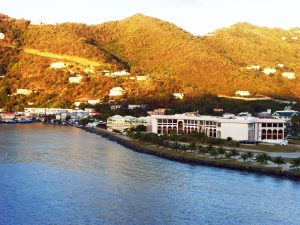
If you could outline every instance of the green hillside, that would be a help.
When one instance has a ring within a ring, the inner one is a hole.
[[[28,102],[32,102],[35,106],[70,107],[75,100],[81,99],[96,98],[108,100],[109,90],[113,87],[120,86],[124,88],[127,94],[123,97],[135,102],[171,102],[173,92],[183,92],[187,100],[208,94],[234,95],[236,90],[248,90],[254,95],[265,95],[276,98],[289,99],[300,99],[300,84],[298,76],[300,72],[300,34],[299,29],[284,30],[260,27],[245,23],[239,23],[227,28],[220,29],[207,36],[194,36],[170,23],[154,18],[138,14],[123,20],[88,26],[84,24],[68,23],[53,25],[30,25],[29,21],[13,19],[0,14],[0,31],[6,35],[5,39],[0,41],[0,75],[5,75],[0,81],[0,107],[17,108],[27,106]],[[104,76],[104,70],[114,71],[125,70],[130,72],[131,76],[142,75],[149,75],[150,80],[143,82],[121,77],[113,78]],[[11,96],[19,87],[34,90],[33,94],[29,96]],[[78,84],[70,84],[67,79],[75,73],[83,76],[82,82]],[[66,68],[60,69],[54,69],[50,67],[51,63],[61,61],[66,63]],[[296,74],[296,79],[287,79],[282,76],[282,72],[292,72]],[[263,74],[263,68],[276,68],[276,73],[268,75]],[[246,69],[252,65],[261,66],[259,70]],[[94,67],[94,73],[86,73],[85,68]],[[284,64],[283,68],[277,65]]]

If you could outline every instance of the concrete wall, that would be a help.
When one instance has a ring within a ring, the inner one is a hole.
[[[234,140],[239,141],[244,140],[248,140],[248,124],[234,123],[221,123],[221,137],[222,139],[226,139],[229,137],[230,137]]]

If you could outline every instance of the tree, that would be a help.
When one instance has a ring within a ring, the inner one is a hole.
[[[211,144],[207,146],[207,150],[210,154],[214,148]]]
[[[268,160],[272,159],[271,158],[268,154],[264,153],[260,154],[257,154],[256,156],[256,160],[260,165],[265,164],[267,164]]]
[[[223,156],[226,152],[224,148],[223,147],[219,147],[218,150],[219,155],[220,153],[221,159]]]
[[[244,162],[245,164],[245,162],[248,158],[248,154],[246,153],[242,153],[240,157],[241,160],[242,158]]]
[[[225,154],[225,158],[228,159],[230,159],[232,157],[231,152],[226,152]]]
[[[294,116],[291,118],[291,122],[292,126],[291,127],[293,135],[298,135],[300,132],[300,115],[296,115],[298,116]]]
[[[272,160],[273,163],[277,164],[278,168],[279,168],[280,165],[285,164],[285,160],[280,156],[278,156],[273,159]]]
[[[248,160],[252,159],[254,157],[254,153],[253,153],[249,151],[249,152],[246,153],[248,157]]]
[[[233,149],[229,152],[232,154],[230,155],[234,157],[235,160],[235,157],[240,155],[238,151],[235,149]]]
[[[210,154],[215,157],[216,160],[219,154],[219,151],[217,149],[213,149],[215,150],[212,150]]]
[[[197,146],[196,145],[194,141],[193,143],[192,143],[187,147],[191,150],[195,150]]]
[[[291,167],[292,168],[296,168],[296,170],[299,170],[300,164],[300,156],[299,158],[293,159],[291,162],[290,168]]]

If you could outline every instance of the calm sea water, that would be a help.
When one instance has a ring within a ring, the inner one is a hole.
[[[170,161],[147,155],[133,152],[117,144],[76,128],[44,126],[38,123],[28,125],[0,125],[0,224],[31,224],[181,224],[222,224],[226,225],[249,224],[258,224],[269,225],[279,224],[300,225],[300,183],[287,180],[222,169],[199,166],[193,166]]]

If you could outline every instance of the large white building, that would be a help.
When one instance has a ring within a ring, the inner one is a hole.
[[[118,130],[122,132],[123,132],[127,129],[138,126],[139,125],[144,125],[150,131],[151,119],[150,117],[140,117],[126,116],[114,115],[116,116],[109,117],[107,120],[107,129],[112,131],[113,130]]]
[[[237,141],[254,141],[274,143],[279,143],[284,141],[284,136],[285,122],[283,119],[267,118],[244,117],[232,116],[214,117],[216,116],[189,115],[185,114],[178,114],[174,115],[155,115],[151,116],[152,132],[159,134],[168,134],[172,133],[179,134],[199,132],[205,133],[209,137],[225,139],[230,138]]]

